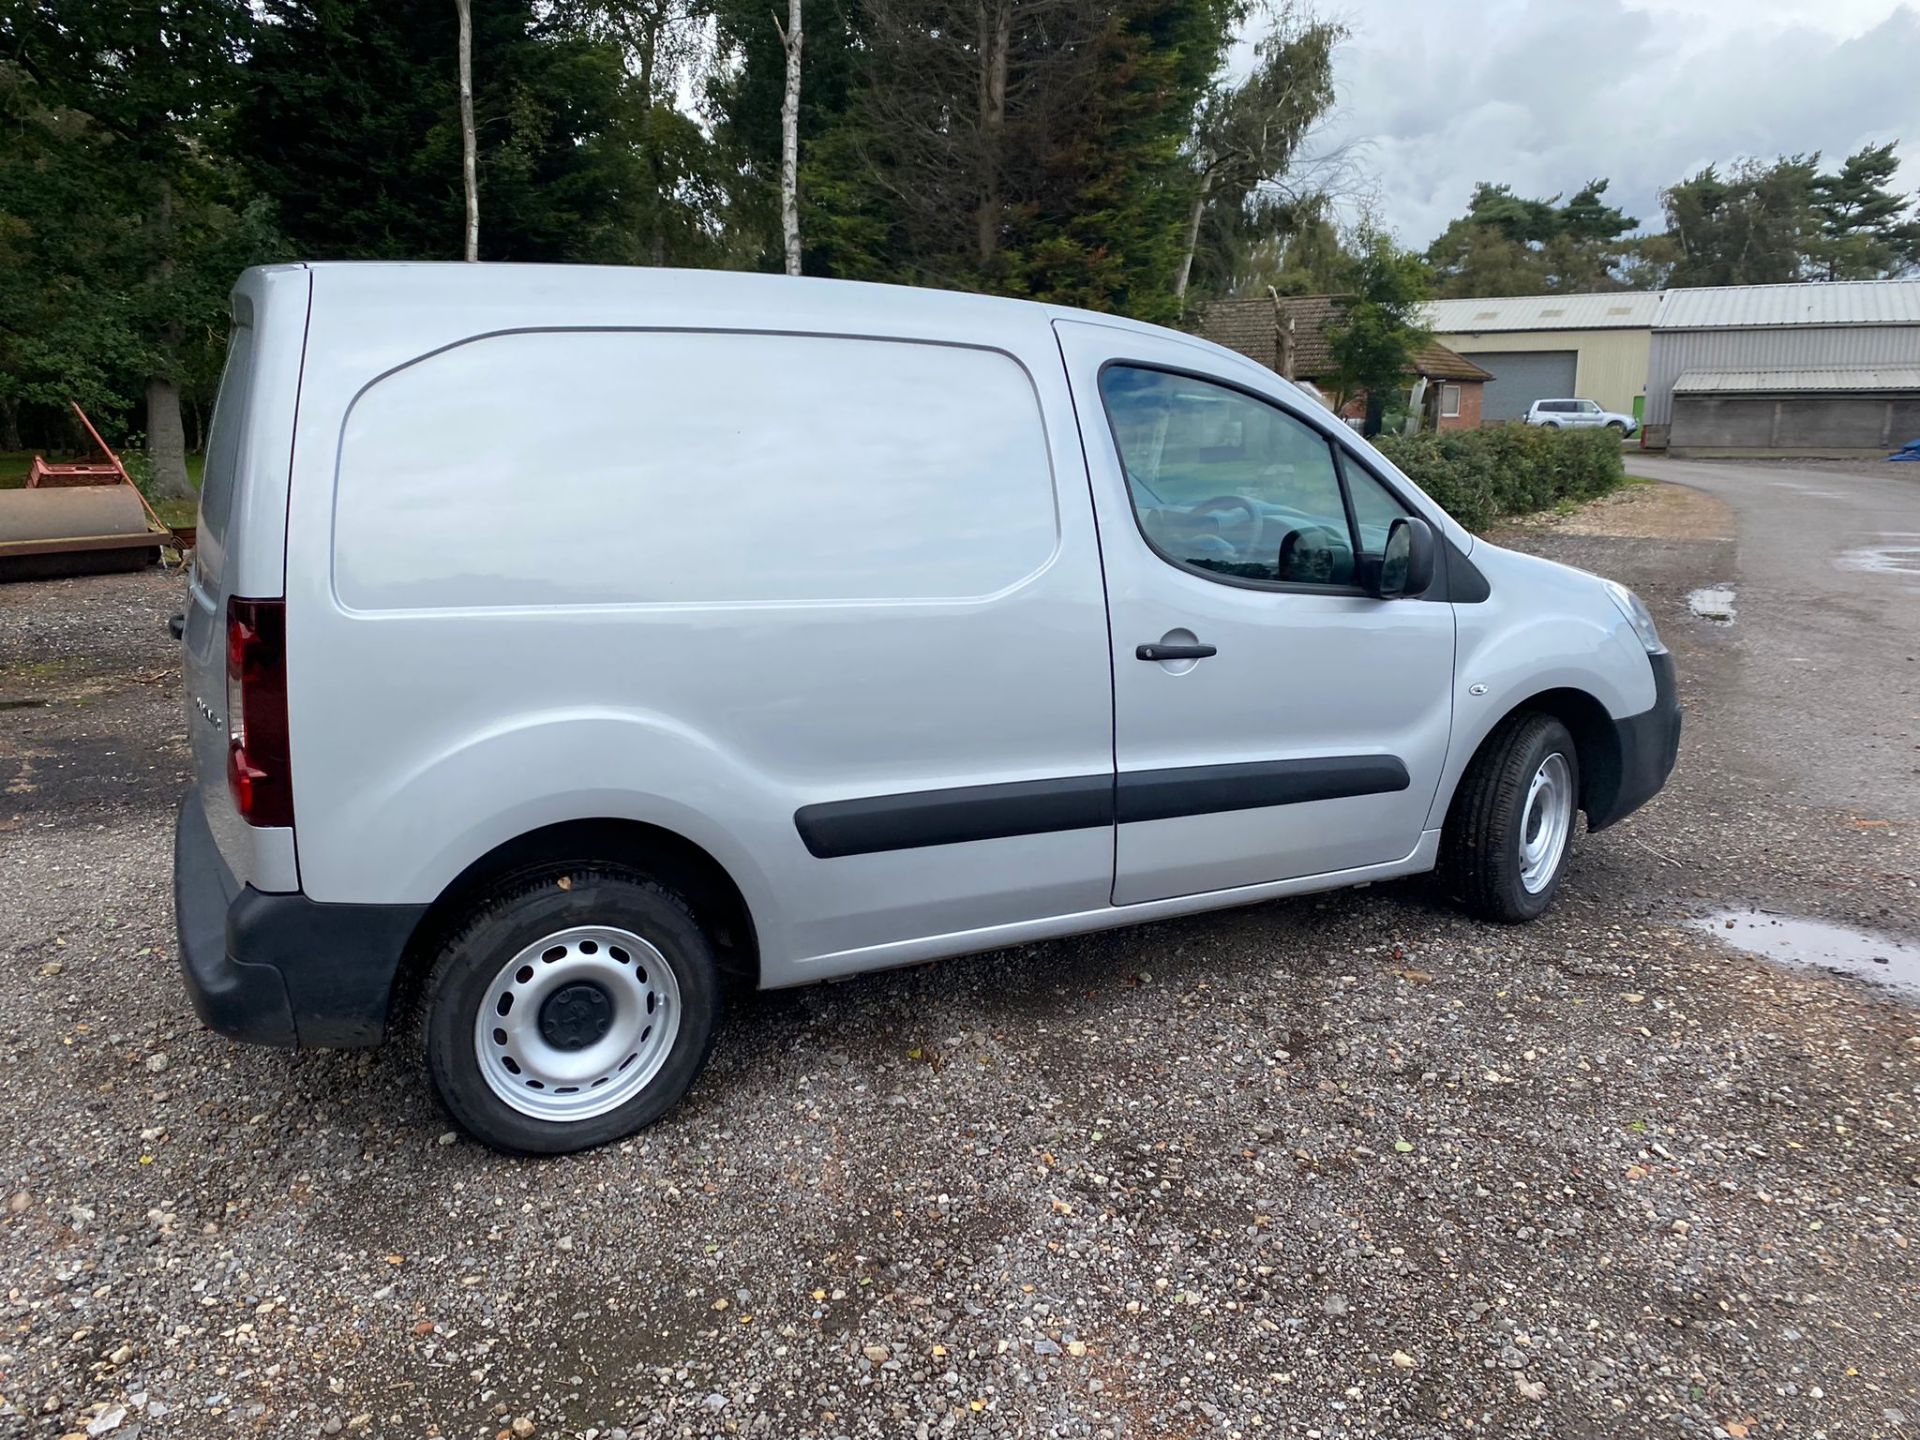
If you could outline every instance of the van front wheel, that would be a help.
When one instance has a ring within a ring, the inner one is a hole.
[[[426,1026],[427,1061],[435,1090],[458,1124],[496,1150],[527,1154],[561,1154],[624,1137],[655,1121],[685,1093],[705,1061],[719,1004],[713,951],[680,897],[637,873],[584,867],[546,874],[503,891],[482,903],[441,951],[429,981]]]
[[[1578,806],[1579,774],[1577,750],[1564,724],[1549,715],[1534,713],[1510,717],[1484,744],[1459,784],[1443,834],[1439,869],[1442,886],[1474,916],[1504,924],[1534,920],[1549,907],[1564,874]]]

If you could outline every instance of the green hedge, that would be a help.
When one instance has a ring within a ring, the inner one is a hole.
[[[1562,430],[1514,424],[1484,428],[1375,438],[1374,445],[1467,529],[1478,531],[1504,517],[1603,496],[1620,484],[1625,474],[1621,442],[1613,431],[1600,429]]]

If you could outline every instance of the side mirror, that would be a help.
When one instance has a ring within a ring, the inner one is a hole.
[[[1402,517],[1392,522],[1372,589],[1374,596],[1383,599],[1416,598],[1430,589],[1434,579],[1437,546],[1431,527],[1422,518]]]

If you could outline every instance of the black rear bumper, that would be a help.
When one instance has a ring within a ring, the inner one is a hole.
[[[211,1029],[235,1039],[271,1045],[345,1048],[374,1045],[384,1037],[394,984],[407,943],[427,906],[322,904],[300,893],[268,894],[239,884],[221,857],[197,790],[184,803],[176,826],[174,880],[176,921],[183,978],[197,1014]]]
[[[1672,654],[1649,655],[1656,688],[1655,703],[1649,710],[1614,722],[1619,757],[1617,772],[1599,792],[1588,796],[1587,816],[1589,832],[1612,825],[1641,807],[1663,787],[1676,763],[1684,715],[1678,697]]]

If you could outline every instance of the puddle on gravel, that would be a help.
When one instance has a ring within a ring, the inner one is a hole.
[[[1735,589],[1728,585],[1703,587],[1693,590],[1688,597],[1689,608],[1695,616],[1717,624],[1730,625],[1735,622]]]
[[[1914,996],[1920,996],[1920,946],[1873,933],[1802,917],[1750,909],[1724,910],[1694,921],[1694,925],[1738,949],[1788,966],[1813,968],[1860,977]]]
[[[1855,548],[1842,554],[1837,561],[1841,568],[1870,573],[1900,575],[1920,575],[1920,543],[1884,543],[1879,545]],[[1879,538],[1885,541],[1900,541],[1915,538],[1911,532],[1883,532]]]

